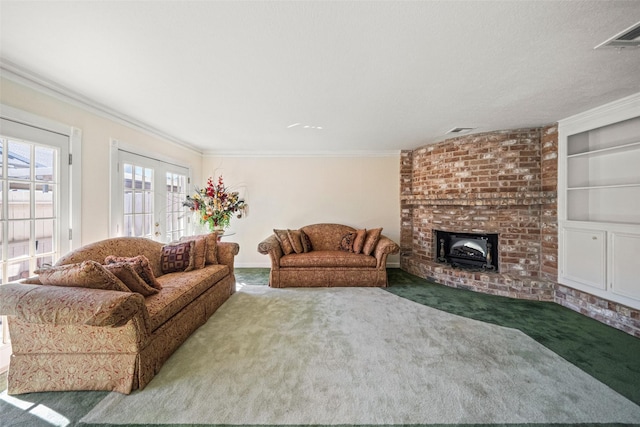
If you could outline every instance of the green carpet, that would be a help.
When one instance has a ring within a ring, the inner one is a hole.
[[[492,296],[441,286],[409,274],[399,269],[389,269],[389,291],[422,304],[467,317],[519,329],[583,370],[634,402],[640,404],[640,340],[553,303],[532,302]],[[0,399],[0,426],[50,426],[54,424],[42,420],[32,413],[39,407],[46,407],[66,418],[72,427],[101,400],[106,396],[109,392],[48,392],[27,394],[14,397],[28,403],[22,409]],[[239,283],[267,286],[269,269],[236,269],[236,276]],[[6,389],[6,377],[0,377],[0,390]]]
[[[422,304],[455,314],[499,325],[518,329],[626,397],[640,405],[640,339],[634,337],[554,303],[511,299],[442,286],[416,277],[398,269],[393,269],[388,271],[391,285],[387,290],[395,294]]]

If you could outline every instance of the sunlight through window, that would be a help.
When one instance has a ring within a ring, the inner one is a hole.
[[[56,427],[65,427],[70,424],[70,420],[65,417],[61,414],[44,405],[39,404],[34,407],[34,403],[19,399],[8,395],[6,390],[0,394],[0,399],[11,405],[28,412],[33,415]]]

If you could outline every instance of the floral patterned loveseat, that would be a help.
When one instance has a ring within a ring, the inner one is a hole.
[[[269,285],[276,288],[289,287],[350,287],[355,286],[384,287],[388,286],[386,267],[387,255],[399,253],[399,246],[389,238],[381,234],[382,228],[366,230],[338,224],[316,224],[303,227],[298,230],[274,230],[274,234],[259,243],[257,251],[270,257],[271,265]]]
[[[59,259],[54,267],[60,269],[103,270],[106,258],[111,256],[142,259],[147,258],[156,282],[148,297],[133,291],[94,289],[95,283],[83,284],[68,283],[61,286],[44,285],[44,273],[25,281],[0,286],[0,314],[7,315],[13,353],[11,357],[8,378],[8,393],[13,394],[42,391],[85,390],[112,390],[126,394],[146,386],[173,352],[235,292],[234,259],[240,249],[237,243],[216,242],[216,235],[187,239],[191,251],[189,257],[196,256],[196,263],[183,271],[164,273],[167,259],[163,253],[163,244],[143,238],[122,237],[109,239],[84,246]]]

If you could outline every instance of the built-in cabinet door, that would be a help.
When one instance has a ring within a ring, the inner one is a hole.
[[[607,261],[606,250],[606,233],[601,230],[584,229],[565,227],[562,234],[563,242],[563,251],[561,275],[566,279],[598,289],[606,290],[606,265]]]
[[[611,276],[610,280],[612,292],[622,296],[640,300],[640,235],[636,234],[612,232],[610,237],[611,269]]]

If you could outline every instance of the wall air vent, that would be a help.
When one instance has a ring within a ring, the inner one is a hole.
[[[639,22],[619,33],[600,44],[594,47],[594,49],[611,48],[621,49],[626,48],[636,48],[640,46],[640,22]]]

